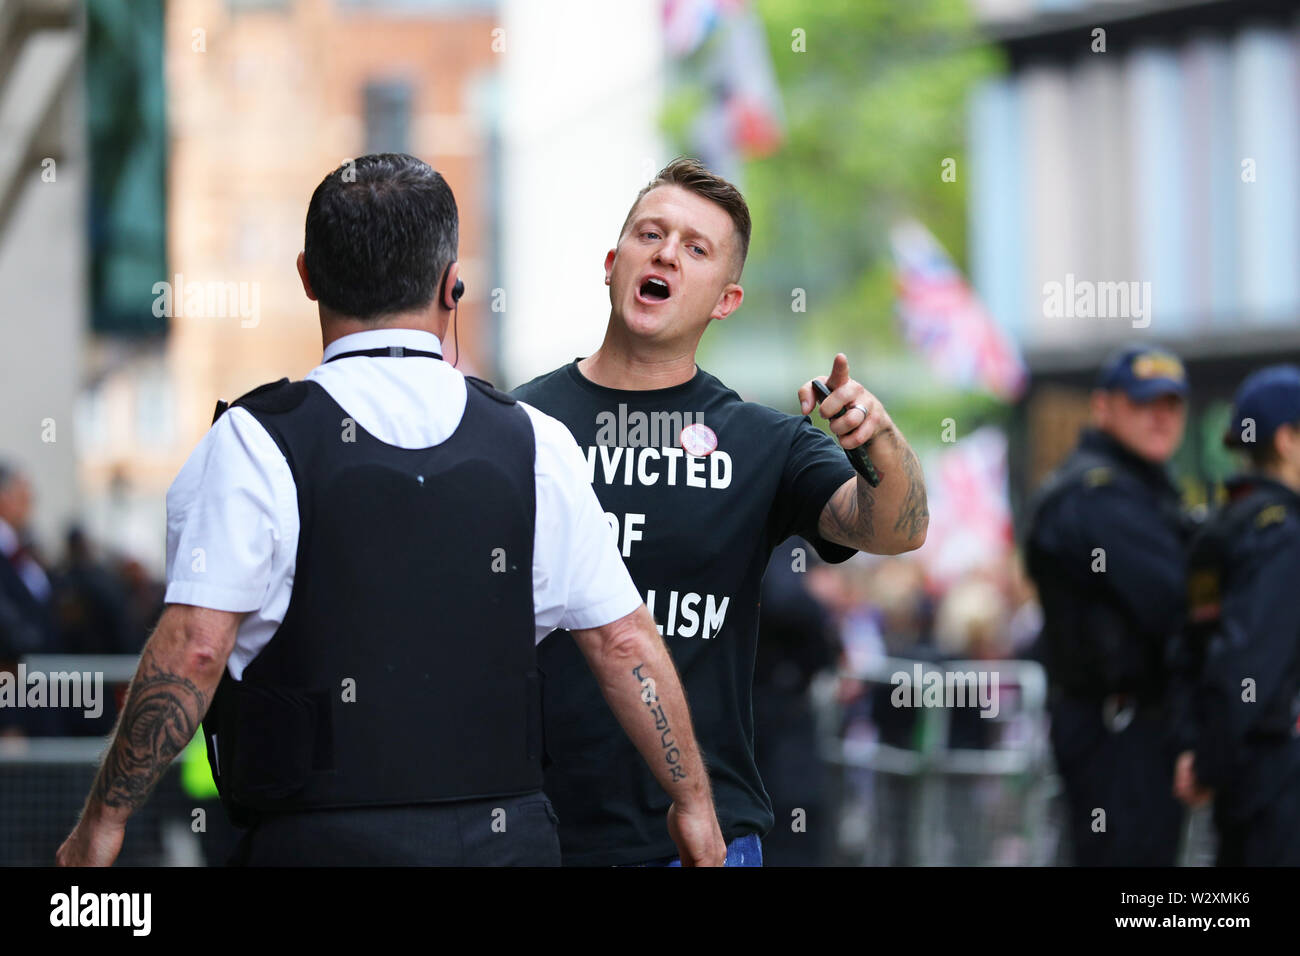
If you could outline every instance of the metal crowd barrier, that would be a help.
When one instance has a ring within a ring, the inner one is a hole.
[[[971,706],[917,706],[907,747],[875,737],[846,736],[845,713],[830,682],[818,686],[822,757],[839,771],[841,796],[839,862],[872,865],[1049,865],[1058,861],[1062,833],[1053,813],[1059,790],[1051,770],[1047,731],[1045,672],[1036,662],[1013,660],[928,662],[884,657],[835,678],[861,683],[869,694],[893,694],[896,688],[909,699],[918,673],[924,686],[937,679],[946,690],[952,675],[973,675],[991,689],[992,675],[997,675],[997,713],[988,719],[987,746],[976,748],[951,745],[954,715]],[[870,726],[859,713],[858,731]]]
[[[917,707],[911,747],[845,735],[845,712],[837,698],[837,683],[844,678],[870,686],[872,693],[891,693],[900,681],[909,689],[918,661],[889,658],[813,683],[820,752],[839,777],[838,863],[875,865],[1052,865],[1069,861],[1059,820],[1059,785],[1052,768],[1047,736],[1046,677],[1038,663],[1012,660],[920,663],[921,674],[998,673],[999,714],[988,719],[995,730],[988,748],[951,747],[954,707]],[[52,864],[55,851],[75,823],[108,740],[98,737],[0,739],[0,866]],[[123,865],[201,865],[204,859],[190,824],[197,802],[180,787],[178,764],[173,763],[147,804],[133,816],[119,862]],[[101,657],[38,655],[23,659],[29,671],[98,671],[107,686],[128,684],[139,660],[131,655]],[[1202,866],[1212,862],[1213,837],[1207,810],[1189,816],[1181,862]],[[221,809],[212,802],[207,811],[218,825]]]
[[[109,740],[102,735],[69,737],[0,737],[0,866],[53,866],[56,850],[76,823]],[[203,863],[198,839],[191,826],[193,810],[198,804],[180,787],[178,765],[174,762],[159,782],[148,802],[131,817],[118,865],[194,865]],[[105,698],[110,700],[115,688],[129,684],[138,664],[138,655],[28,655],[21,660],[28,673],[90,672],[101,675]]]
[[[101,738],[0,738],[0,866],[53,866],[56,851],[76,823],[108,741]],[[195,801],[185,795],[179,784],[179,776],[175,764],[163,776],[147,803],[132,815],[117,865],[136,866],[202,865],[198,838],[190,828]]]
[[[1039,663],[1021,660],[926,662],[885,657],[814,685],[822,758],[839,772],[840,792],[839,863],[877,865],[1069,865],[1070,853],[1063,825],[1063,797],[1050,749],[1046,675]],[[996,730],[988,747],[976,749],[950,746],[952,721],[960,707],[919,707],[911,747],[846,735],[846,711],[838,700],[837,683],[845,679],[867,685],[872,693],[891,693],[900,683],[910,690],[919,665],[923,682],[951,673],[998,673],[1000,690],[999,715],[989,719]],[[1186,814],[1178,862],[1185,866],[1213,865],[1215,840],[1209,807]]]

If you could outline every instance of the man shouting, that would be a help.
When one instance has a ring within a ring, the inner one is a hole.
[[[858,475],[835,443],[808,420],[746,401],[695,364],[696,349],[709,322],[728,318],[742,303],[741,275],[750,237],[750,215],[740,191],[693,160],[678,158],[640,192],[604,265],[612,305],[604,341],[596,352],[517,388],[515,396],[567,424],[586,456],[590,476],[629,569],[677,664],[712,781],[729,865],[761,865],[760,839],[774,824],[773,808],[755,767],[751,700],[761,577],[774,547],[796,533],[808,539],[824,559],[839,563],[858,550],[891,554],[917,549],[924,541],[929,517],[918,460],[877,398],[850,377],[847,359],[836,355],[820,409],[844,450],[866,444],[882,480],[876,488]],[[540,644],[548,764],[545,789],[558,809],[563,860],[570,865],[677,864],[665,820],[670,804],[620,732],[570,635],[559,630]],[[817,403],[810,380],[797,391],[805,417]]]

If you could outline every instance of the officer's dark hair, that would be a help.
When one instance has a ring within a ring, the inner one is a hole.
[[[1267,441],[1243,442],[1235,439],[1227,443],[1229,447],[1243,452],[1254,470],[1262,471],[1274,468],[1282,462],[1281,456],[1277,449],[1276,440],[1277,431],[1274,431]],[[1300,421],[1285,423],[1294,429],[1300,430]]]
[[[15,480],[19,477],[19,471],[13,464],[7,461],[0,460],[0,492],[2,492]]]
[[[313,193],[307,212],[304,251],[305,265],[312,291],[323,306],[341,315],[364,320],[427,307],[439,293],[445,271],[458,255],[458,213],[453,193],[441,175],[424,162],[407,154],[369,154],[347,162],[326,176]]]

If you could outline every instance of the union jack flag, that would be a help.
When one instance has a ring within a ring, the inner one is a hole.
[[[970,572],[1001,567],[1010,555],[1013,547],[1012,517],[1007,492],[1007,442],[1005,434],[994,426],[984,426],[928,458],[925,465],[929,495],[930,521],[926,542],[917,553],[931,583],[942,591]]]
[[[1005,401],[1016,401],[1027,386],[1028,374],[1017,346],[985,309],[940,244],[922,224],[911,220],[902,222],[891,231],[891,243],[896,266],[898,315],[907,343],[925,355],[938,376],[959,387],[980,387]]]

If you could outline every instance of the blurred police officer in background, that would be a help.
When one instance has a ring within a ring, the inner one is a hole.
[[[55,651],[55,624],[50,605],[52,587],[50,578],[33,553],[28,524],[33,511],[34,495],[30,480],[13,465],[0,461],[0,662],[14,662],[24,654]]]
[[[443,362],[440,341],[464,288],[457,276],[457,206],[443,177],[410,155],[386,154],[358,158],[328,175],[311,197],[298,269],[308,299],[318,300],[325,360],[300,383],[283,379],[249,392],[218,417],[168,492],[168,606],[144,651],[115,735],[78,824],[57,855],[61,864],[110,864],[120,850],[125,823],[202,722],[214,775],[231,816],[248,827],[236,861],[251,864],[559,864],[556,816],[542,789],[540,690],[534,644],[559,625],[571,630],[622,726],[674,803],[666,829],[688,864],[721,864],[726,852],[678,679],[656,628],[617,552],[577,447],[563,425]]]
[[[1180,646],[1174,696],[1181,751],[1177,764],[1175,792],[1188,806],[1200,806],[1213,797],[1219,865],[1300,865],[1300,741],[1297,737],[1297,703],[1300,698],[1300,367],[1275,365],[1252,374],[1239,387],[1225,443],[1244,451],[1250,464],[1246,472],[1228,483],[1228,502],[1196,536],[1191,552],[1188,581],[1189,619]]]
[[[19,659],[28,654],[56,653],[62,650],[52,604],[53,584],[36,554],[29,528],[35,496],[31,480],[14,465],[0,460],[0,672],[15,673]],[[64,717],[55,708],[22,708],[0,707],[0,736],[48,736],[61,734]]]
[[[775,818],[783,823],[772,827],[762,845],[765,866],[820,866],[830,851],[831,827],[806,825],[806,821],[830,819],[833,811],[832,782],[819,752],[816,717],[810,687],[819,674],[834,672],[841,650],[839,631],[829,608],[819,599],[809,583],[820,563],[812,544],[797,536],[775,550],[762,580],[754,674],[753,712],[755,744],[755,761],[773,806]],[[807,568],[796,566],[795,555],[807,561]]]
[[[1184,613],[1186,523],[1165,466],[1181,443],[1186,417],[1187,380],[1181,361],[1167,351],[1127,347],[1104,364],[1091,397],[1091,424],[1066,462],[1040,487],[1029,510],[1026,550],[1027,567],[1040,592],[1044,620],[1039,649],[1049,676],[1052,745],[1065,793],[1069,832],[1077,865],[1173,865],[1176,856],[1182,813],[1171,791],[1175,757],[1162,715],[1166,654]]]

